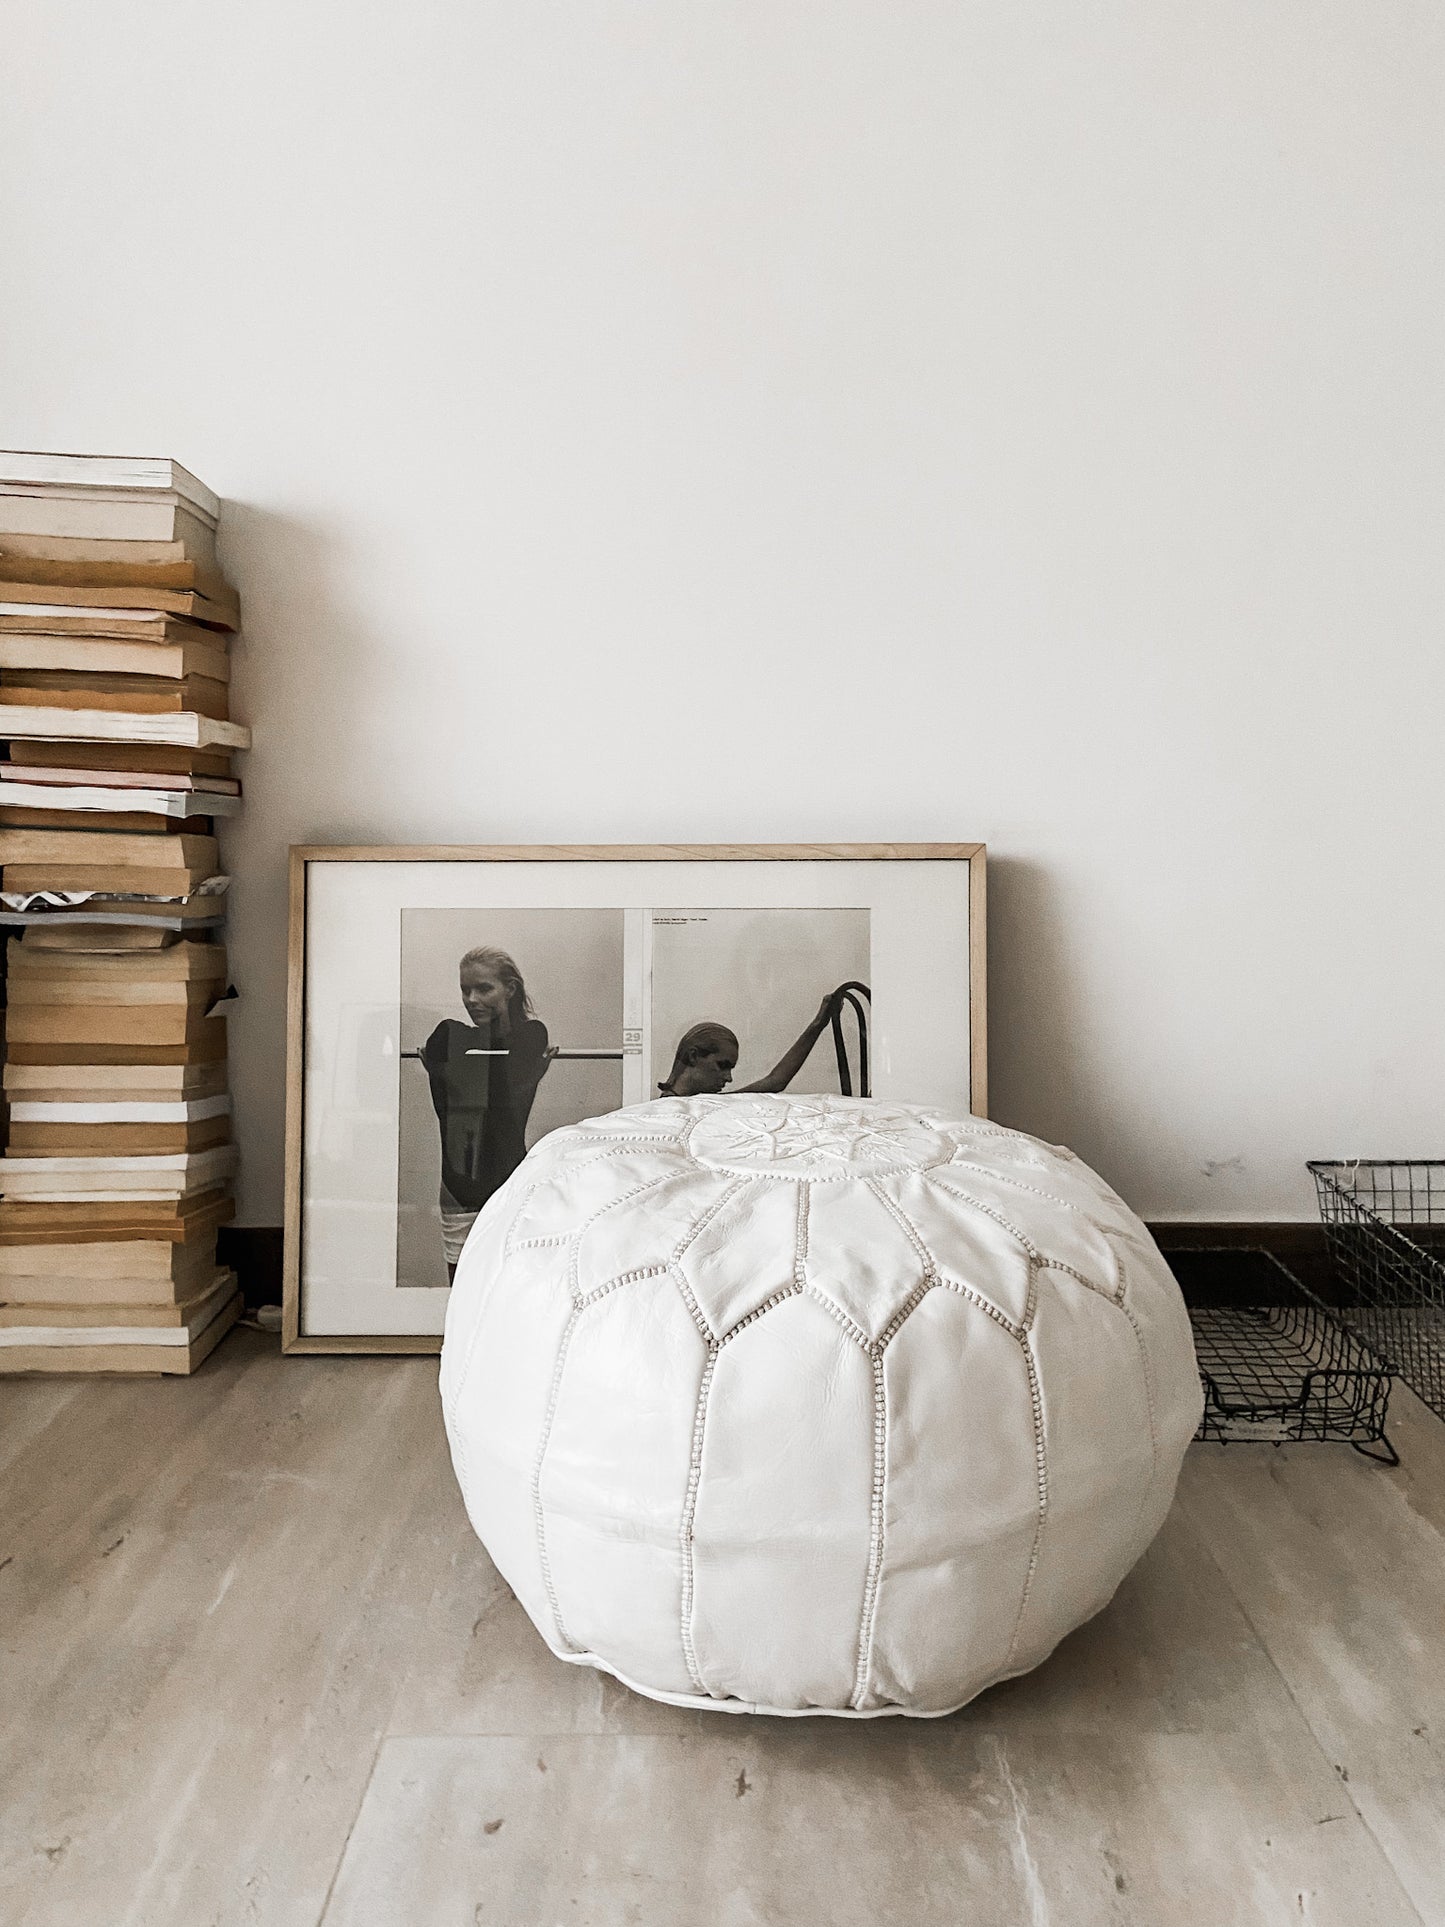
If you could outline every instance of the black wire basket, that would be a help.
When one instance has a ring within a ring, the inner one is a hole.
[[[1218,1443],[1341,1442],[1389,1465],[1400,1462],[1385,1433],[1391,1375],[1389,1363],[1339,1321],[1278,1259],[1264,1249],[1174,1251],[1168,1257],[1188,1300],[1206,1406],[1195,1438]]]
[[[1338,1313],[1366,1342],[1391,1356],[1396,1373],[1439,1416],[1445,1419],[1445,1160],[1344,1160],[1310,1162],[1327,1241],[1343,1297]]]

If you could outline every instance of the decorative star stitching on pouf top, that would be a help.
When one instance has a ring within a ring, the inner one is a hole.
[[[859,1172],[898,1168],[920,1168],[949,1161],[957,1141],[930,1127],[921,1115],[892,1106],[874,1106],[869,1100],[820,1099],[784,1100],[781,1112],[776,1101],[726,1097],[709,1101],[709,1109],[694,1122],[685,1146],[698,1163],[723,1170],[766,1172],[774,1176],[828,1180]]]

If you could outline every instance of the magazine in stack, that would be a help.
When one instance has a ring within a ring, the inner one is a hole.
[[[216,1261],[217,1229],[233,1215],[234,1150],[226,1078],[226,1011],[232,998],[222,937],[226,884],[214,830],[241,805],[231,754],[249,746],[249,731],[229,719],[230,641],[240,625],[237,598],[216,564],[217,497],[170,460],[0,452],[0,929],[6,952],[4,1092],[9,1124],[0,1167],[0,1371],[191,1372],[240,1315],[236,1277]]]

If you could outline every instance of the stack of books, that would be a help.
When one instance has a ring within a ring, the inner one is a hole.
[[[236,1277],[216,1263],[216,1229],[233,1215],[234,1152],[226,1080],[227,965],[221,934],[225,888],[214,828],[241,805],[230,755],[249,746],[249,732],[229,720],[229,643],[239,624],[238,600],[216,565],[217,498],[172,461],[0,452],[0,927],[5,934],[5,1148],[0,1160],[0,1371],[190,1372],[240,1315]]]

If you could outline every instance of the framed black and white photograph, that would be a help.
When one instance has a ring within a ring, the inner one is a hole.
[[[302,848],[292,851],[285,1337],[291,1351],[438,1349],[452,1273],[475,1218],[539,1139],[555,1129],[656,1097],[751,1091],[890,1096],[985,1112],[982,845]]]

